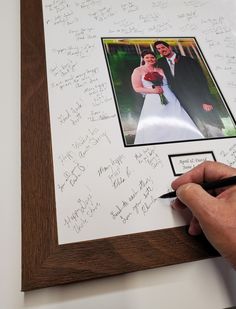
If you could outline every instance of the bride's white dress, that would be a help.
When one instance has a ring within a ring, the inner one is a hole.
[[[178,100],[168,86],[166,78],[164,76],[162,89],[164,95],[168,101],[168,105],[162,105],[159,94],[145,94],[145,97],[137,128],[134,144],[142,144],[166,142],[199,139],[204,138],[203,136],[192,120],[186,112],[181,106]],[[152,83],[143,79],[142,77],[142,83],[145,88],[152,88]]]

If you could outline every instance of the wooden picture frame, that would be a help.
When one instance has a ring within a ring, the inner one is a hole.
[[[203,236],[193,238],[187,234],[186,227],[181,227],[128,235],[62,245],[58,245],[55,199],[49,112],[45,53],[42,8],[41,0],[21,0],[21,105],[22,173],[22,287],[23,291],[114,275],[167,265],[174,264],[212,257],[219,254],[210,245]]]

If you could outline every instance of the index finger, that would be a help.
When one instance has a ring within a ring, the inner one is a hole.
[[[236,175],[236,169],[232,167],[226,165],[222,163],[209,161],[205,161],[186,173],[182,175],[178,178],[172,182],[171,187],[175,190],[181,185],[187,183],[195,183],[200,184],[207,181],[213,181],[225,178],[234,175]]]

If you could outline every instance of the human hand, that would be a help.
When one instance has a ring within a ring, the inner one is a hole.
[[[212,104],[208,103],[203,103],[202,106],[203,110],[208,112],[213,110],[213,108]]]
[[[163,92],[163,90],[161,86],[157,86],[153,87],[153,93],[156,94],[162,94]]]
[[[219,252],[223,256],[231,262],[236,270],[236,186],[227,187],[214,190],[217,196],[215,197],[206,192],[199,184],[208,181],[213,181],[225,178],[236,174],[236,169],[228,166],[221,163],[206,161],[181,176],[172,182],[172,188],[176,191],[177,199],[172,202],[172,207],[175,209],[182,209],[188,207],[191,211],[193,215],[189,228],[189,235],[198,235],[203,231],[206,237]]]

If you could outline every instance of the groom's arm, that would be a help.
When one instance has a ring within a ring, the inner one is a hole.
[[[201,106],[204,110],[208,112],[213,110],[214,108],[215,103],[210,91],[207,79],[199,63],[195,60],[191,58],[189,58],[191,62],[191,67],[193,75],[197,84],[197,88],[199,89],[200,93],[201,102]]]

